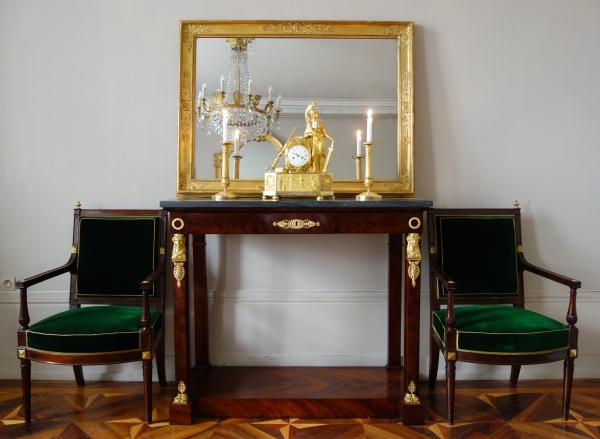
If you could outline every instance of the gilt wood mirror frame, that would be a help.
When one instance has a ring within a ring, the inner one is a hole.
[[[381,53],[382,57],[396,58],[393,62],[397,69],[393,76],[396,94],[388,97],[397,101],[397,111],[395,115],[396,137],[381,143],[375,134],[374,158],[383,151],[390,151],[390,162],[396,161],[392,174],[379,180],[377,166],[373,170],[374,185],[371,190],[386,197],[414,197],[415,192],[414,159],[414,83],[413,56],[413,22],[405,22],[278,21],[180,21],[180,70],[179,129],[177,171],[177,197],[208,197],[222,190],[221,180],[213,174],[197,175],[197,162],[212,159],[212,155],[202,151],[221,149],[217,135],[205,137],[200,141],[196,131],[202,129],[196,126],[196,98],[198,91],[197,64],[210,61],[197,51],[204,38],[256,38],[258,42],[266,38],[289,39],[303,39],[308,42],[316,39],[377,40],[395,41],[393,53]],[[243,197],[255,197],[263,195],[263,178],[254,178],[231,179],[229,190]],[[349,197],[365,191],[364,181],[345,177],[339,180],[334,173],[334,192],[337,197]],[[356,62],[356,68],[366,69],[360,75],[365,77],[378,69],[378,65],[365,65],[359,58]],[[337,141],[333,158],[346,148],[345,154],[351,156],[350,149],[353,145],[344,145]],[[303,66],[301,61],[294,59],[294,63],[300,68],[312,68],[309,61]],[[301,115],[297,120],[301,136],[305,119]],[[330,81],[344,82],[344,72],[341,77],[329,78]],[[277,53],[273,55],[274,63],[281,60],[281,54]],[[283,144],[289,133],[283,131],[280,135]],[[363,121],[366,126],[366,107]],[[214,91],[209,89],[208,97]],[[375,125],[378,116],[375,111]],[[273,149],[274,157],[278,149]],[[287,100],[285,94],[281,101]]]

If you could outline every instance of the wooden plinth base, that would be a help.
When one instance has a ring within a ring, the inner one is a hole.
[[[193,415],[192,411],[193,403],[193,399],[187,404],[175,404],[171,403],[169,406],[169,423],[172,425],[191,425],[193,421]]]
[[[425,406],[421,404],[403,404],[401,409],[402,413],[401,417],[403,425],[424,425],[425,410]]]
[[[265,418],[275,417],[324,418],[365,418],[369,417],[388,418],[400,416],[401,384],[402,370],[387,370],[383,367],[214,367],[208,370],[194,370],[195,378],[195,386],[193,412],[194,417]]]

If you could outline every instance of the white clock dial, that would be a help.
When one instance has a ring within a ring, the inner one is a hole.
[[[296,145],[289,149],[287,156],[288,161],[291,165],[296,167],[300,167],[306,164],[309,158],[309,152],[304,146],[300,145]]]

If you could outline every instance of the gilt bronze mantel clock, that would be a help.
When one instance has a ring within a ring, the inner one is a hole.
[[[269,171],[265,175],[263,198],[277,200],[281,197],[314,197],[318,200],[334,199],[332,174],[328,173],[327,168],[336,141],[328,135],[323,125],[319,120],[319,114],[315,107],[317,102],[312,102],[305,110],[306,128],[303,136],[292,137],[296,129],[295,127],[290,137],[280,150]],[[273,170],[283,154],[284,158],[284,166]],[[328,152],[326,144],[328,138],[332,142]]]

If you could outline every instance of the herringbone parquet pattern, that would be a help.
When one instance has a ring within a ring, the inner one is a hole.
[[[72,382],[35,382],[32,396],[33,422],[29,426],[22,423],[21,408],[21,391],[19,382],[0,382],[0,438],[65,439],[96,438],[137,438],[292,439],[310,438],[335,439],[371,438],[375,439],[408,438],[492,438],[496,439],[521,438],[600,438],[600,380],[578,380],[573,391],[570,421],[560,420],[561,406],[561,381],[524,381],[515,389],[509,389],[506,382],[461,382],[456,393],[456,424],[450,427],[446,422],[444,385],[438,385],[438,389],[421,395],[422,402],[428,407],[426,425],[405,427],[396,419],[197,419],[192,426],[170,426],[168,422],[168,406],[175,392],[174,386],[164,390],[154,388],[154,423],[148,426],[143,423],[143,396],[141,383],[88,383],[87,387],[79,389]]]

